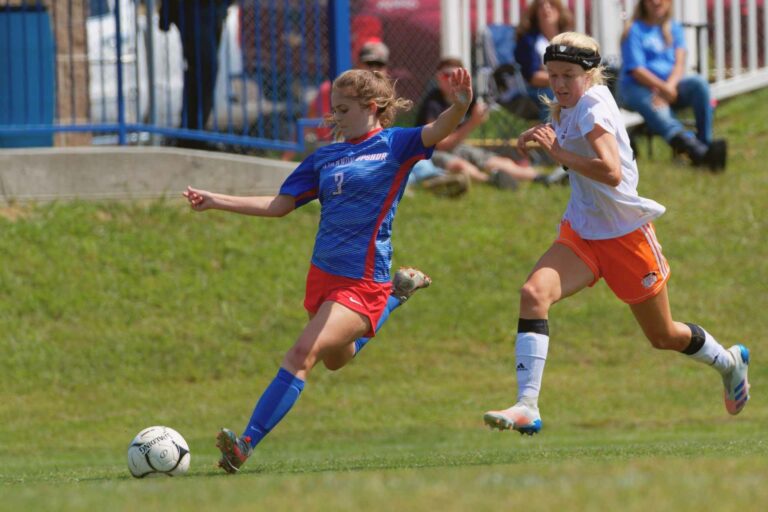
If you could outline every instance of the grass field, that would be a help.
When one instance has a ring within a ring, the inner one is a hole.
[[[11,206],[0,213],[0,510],[330,510],[717,510],[762,511],[768,501],[768,407],[765,400],[768,317],[765,312],[768,157],[768,89],[720,105],[716,129],[731,140],[730,166],[725,174],[698,172],[672,161],[657,141],[655,161],[641,155],[641,193],[668,206],[656,227],[673,271],[670,294],[676,319],[701,324],[727,345],[742,341],[750,347],[753,399],[740,417],[725,414],[718,374],[679,355],[651,350],[627,310],[602,283],[553,308],[550,324],[552,339],[541,401],[544,430],[533,438],[485,430],[481,422],[484,410],[509,405],[514,398],[513,350],[519,285],[551,241],[568,196],[568,188],[528,188],[511,194],[478,187],[458,202],[417,194],[402,202],[395,229],[395,265],[416,264],[430,273],[435,283],[394,314],[383,331],[350,366],[334,374],[318,368],[293,411],[261,445],[242,473],[231,478],[214,468],[217,457],[213,436],[221,425],[241,431],[254,404],[306,319],[300,303],[318,210],[309,206],[281,220],[256,219],[215,212],[195,215],[178,198],[148,203],[61,203]],[[124,463],[127,444],[141,428],[164,423],[180,431],[191,445],[192,465],[188,476],[136,481]]]

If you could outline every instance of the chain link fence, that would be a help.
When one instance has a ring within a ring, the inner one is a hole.
[[[105,134],[105,143],[113,143],[115,130],[129,133],[128,143],[146,143],[150,132],[161,138],[196,138],[225,149],[249,151],[253,148],[282,151],[299,147],[306,117],[322,83],[330,79],[332,55],[329,28],[329,0],[231,0],[223,26],[216,73],[212,112],[205,126],[193,125],[183,109],[185,56],[179,27],[161,28],[161,0],[0,0],[1,65],[7,72],[0,81],[0,133],[9,145],[29,142],[32,131],[46,144],[94,144],[93,135]],[[435,68],[441,56],[441,0],[349,0],[350,35],[352,66],[363,43],[372,39],[382,40],[390,49],[388,71],[397,82],[398,93],[418,104],[432,85]],[[706,33],[702,33],[698,47],[706,50],[703,68],[720,99],[763,85],[767,57],[765,0],[709,0],[696,11],[706,18]],[[472,134],[479,139],[512,138],[527,126],[527,122],[502,109],[493,110],[490,120]],[[480,11],[489,17],[499,1],[471,1],[468,15],[474,44]],[[582,14],[576,26],[591,32],[596,3],[572,0],[566,3]],[[214,0],[177,0],[171,12],[213,4]],[[622,1],[624,24],[636,2],[632,0]],[[502,15],[508,23],[514,0],[504,1]],[[411,125],[416,114],[401,114],[397,124]],[[693,2],[677,3],[684,21]],[[46,106],[45,115],[34,117],[30,115],[38,105]],[[121,97],[118,86],[118,62],[122,62]],[[117,41],[123,45],[118,56]],[[476,62],[464,63],[474,69]]]
[[[330,56],[328,26],[328,10],[327,1],[290,0],[286,1],[241,1],[239,3],[241,24],[240,41],[243,58],[243,73],[239,87],[244,87],[248,96],[261,103],[263,115],[256,116],[250,127],[249,134],[257,137],[290,140],[296,136],[296,122],[307,115],[309,105],[316,93],[320,84],[328,77]]]

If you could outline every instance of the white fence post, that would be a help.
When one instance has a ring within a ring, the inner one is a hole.
[[[747,28],[748,32],[747,36],[748,44],[748,68],[751,73],[757,71],[758,65],[758,52],[757,29],[757,13],[756,0],[748,0]]]
[[[686,70],[699,73],[707,77],[708,69],[708,54],[707,35],[709,27],[703,29],[685,30],[685,37],[687,51]],[[699,0],[692,2],[680,2],[676,5],[678,9],[676,10],[675,19],[679,20],[684,23],[690,23],[698,25],[707,23],[706,5],[704,0]],[[696,68],[698,64],[702,69]]]
[[[459,56],[461,52],[461,40],[459,36],[461,31],[460,14],[460,6],[461,0],[441,0],[441,57],[449,56]]]
[[[509,22],[511,25],[518,26],[520,22],[522,9],[522,5],[527,5],[526,0],[509,0],[510,18]]]
[[[472,32],[471,28],[472,22],[471,18],[470,1],[472,0],[461,0],[461,25],[462,25],[460,33],[461,39],[461,48],[460,57],[466,68],[471,69],[472,59]]]
[[[722,81],[726,79],[725,66],[725,29],[724,6],[723,0],[715,0],[714,5],[714,23],[715,45],[715,81]]]
[[[731,16],[731,55],[733,75],[737,75],[741,73],[741,31],[740,26],[741,22],[740,7],[740,2],[732,1],[730,2],[731,10],[730,14]]]
[[[764,3],[763,8],[763,25],[764,29],[763,38],[763,47],[764,63],[764,67],[768,67],[768,4]]]
[[[476,25],[475,25],[478,32],[487,25],[487,2],[480,0],[475,0]],[[494,4],[494,11],[496,10]]]
[[[599,41],[604,60],[610,64],[615,65],[620,63],[621,58],[620,41],[623,29],[622,17],[623,7],[621,0],[604,0],[599,2],[592,2],[592,15],[593,37]]]
[[[470,0],[441,0],[441,56],[444,57],[448,56],[460,58],[466,67],[470,67],[472,62],[472,53],[470,5]]]

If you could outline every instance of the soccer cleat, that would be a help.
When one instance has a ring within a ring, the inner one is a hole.
[[[504,172],[499,169],[494,169],[490,171],[489,179],[489,183],[494,186],[500,189],[505,190],[517,190],[518,186],[519,186],[517,180],[508,174]]]
[[[401,267],[395,274],[392,284],[392,295],[399,299],[401,303],[407,301],[409,297],[419,289],[429,287],[432,281],[431,278],[418,269],[411,267]]]
[[[218,466],[228,473],[233,474],[238,472],[240,468],[252,454],[253,449],[250,444],[250,437],[247,436],[240,438],[233,432],[223,427],[217,435],[217,441],[216,445],[222,453],[222,458],[218,461]]]
[[[750,356],[749,351],[745,346],[739,344],[731,347],[728,350],[734,358],[735,364],[732,370],[727,374],[723,376],[723,381],[725,389],[724,394],[725,407],[730,414],[735,415],[739,413],[744,407],[749,399],[749,390],[750,386],[747,377],[749,361]]]
[[[538,433],[542,427],[542,422],[539,413],[538,408],[534,408],[519,402],[508,409],[497,411],[489,411],[484,414],[484,423],[493,429],[504,430],[512,429],[524,434],[532,435]]]

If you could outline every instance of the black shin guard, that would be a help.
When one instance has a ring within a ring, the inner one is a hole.
[[[525,333],[529,332],[549,336],[548,323],[548,319],[526,319],[520,318],[518,322],[518,333]]]
[[[703,346],[705,342],[705,333],[703,329],[699,326],[695,324],[689,323],[685,323],[690,329],[692,334],[690,344],[681,352],[687,355],[691,355],[697,353]]]

